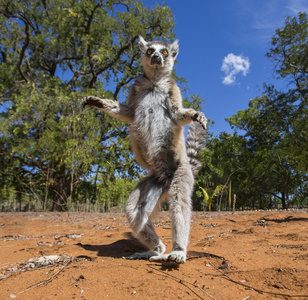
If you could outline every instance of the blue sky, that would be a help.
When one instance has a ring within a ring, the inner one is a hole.
[[[308,13],[308,0],[192,0],[188,1],[170,0],[163,1],[143,1],[150,7],[154,7],[156,3],[160,4],[164,2],[172,9],[176,23],[175,31],[176,37],[179,41],[180,51],[177,58],[178,64],[176,65],[177,75],[187,79],[189,88],[189,94],[199,94],[205,101],[202,109],[206,116],[216,123],[210,130],[215,136],[224,131],[232,133],[233,131],[225,120],[240,110],[247,108],[250,99],[262,94],[263,83],[273,83],[278,87],[283,88],[286,82],[276,81],[272,62],[265,56],[270,47],[269,43],[277,28],[283,28],[286,16],[294,17],[301,11]]]

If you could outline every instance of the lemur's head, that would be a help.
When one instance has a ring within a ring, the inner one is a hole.
[[[179,51],[178,40],[174,41],[173,43],[169,44],[163,42],[157,41],[146,42],[141,35],[139,37],[139,46],[141,51],[143,67],[146,73],[150,72],[151,74],[155,70],[164,73],[171,73],[174,63]]]

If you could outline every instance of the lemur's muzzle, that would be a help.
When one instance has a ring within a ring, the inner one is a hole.
[[[155,52],[152,56],[151,59],[151,65],[163,65],[163,61],[162,57],[158,54],[160,53]]]

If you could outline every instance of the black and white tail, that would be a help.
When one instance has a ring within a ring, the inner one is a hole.
[[[201,166],[201,163],[199,159],[199,151],[205,149],[205,145],[206,131],[199,122],[192,122],[188,130],[187,136],[186,149],[192,169],[194,177],[195,176],[196,176]]]

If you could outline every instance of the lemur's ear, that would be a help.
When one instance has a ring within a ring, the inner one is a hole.
[[[146,51],[147,46],[147,42],[145,41],[141,35],[139,35],[139,47],[142,53],[145,53]]]
[[[175,59],[177,56],[179,52],[179,43],[178,45],[179,40],[175,40],[171,45],[170,43],[170,48],[172,57]]]

